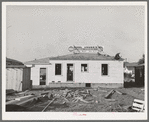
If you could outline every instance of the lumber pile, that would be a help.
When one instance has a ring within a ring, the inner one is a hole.
[[[34,91],[34,92],[26,90],[26,91],[18,93],[18,94],[17,98],[14,98],[13,100],[6,102],[7,110],[10,110],[11,112],[11,108],[17,111],[17,108],[20,110],[24,111],[29,110],[29,111],[33,109],[34,108],[40,108],[41,113],[42,112],[48,111],[53,108],[51,107],[65,106],[65,105],[71,108],[74,106],[79,108],[79,106],[83,106],[84,109],[86,107],[84,106],[89,106],[95,104],[95,106],[98,104],[113,104],[117,102],[117,100],[116,99],[112,99],[111,96],[115,93],[119,93],[117,94],[122,95],[124,94],[115,89],[112,90],[108,92],[106,90],[102,89],[98,89],[98,91],[93,89],[71,89],[71,90],[66,88],[64,89],[54,89],[43,91],[45,90],[39,91]],[[118,110],[116,109],[121,109],[121,106],[117,106],[117,108],[115,107],[112,108],[116,110],[117,112]],[[112,110],[109,105],[106,109],[110,109],[111,112]],[[14,109],[14,108],[16,105],[16,108]],[[101,93],[100,95],[98,94]]]
[[[66,89],[64,90],[57,91],[53,90],[53,92],[48,94],[49,99],[52,99],[54,96],[54,98],[63,99],[64,102],[69,103],[74,102],[72,103],[76,102],[81,101],[85,103],[91,103],[87,101],[84,99],[88,96],[92,96],[88,90],[74,90],[76,91]]]
[[[43,106],[42,112],[46,111],[50,105],[54,104],[54,102],[58,102],[61,105],[66,103],[66,104],[70,105],[76,103],[74,104],[79,104],[79,102],[83,102],[84,104],[88,104],[93,102],[94,99],[93,98],[97,96],[91,94],[89,90],[83,90],[85,89],[79,90],[72,90],[66,89],[62,90],[54,89],[53,90],[45,91],[43,91],[37,94],[38,93],[32,94],[31,94],[27,91],[22,92],[17,95],[23,95],[23,96],[15,98],[13,100],[6,102],[6,106],[9,107],[14,108],[11,106],[22,106],[17,108],[20,108],[24,106],[30,102],[40,100],[38,99],[46,97],[47,99],[47,101],[49,101],[47,105],[45,106]],[[89,98],[90,96],[90,99],[85,99],[88,98]],[[38,105],[37,106],[38,108]]]

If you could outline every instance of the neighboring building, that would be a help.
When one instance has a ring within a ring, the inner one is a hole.
[[[135,82],[136,86],[144,86],[144,78],[145,74],[144,71],[145,69],[144,64],[141,64],[135,67]]]
[[[137,62],[128,63],[130,62],[124,62],[125,67],[124,65],[124,67],[128,69],[126,70],[132,71],[132,74],[135,74],[135,67],[139,65],[138,64]]]
[[[99,87],[97,86],[104,87],[123,87],[124,80],[123,65],[123,59],[121,58],[117,60],[115,58],[108,55],[104,55],[97,53],[81,53],[77,54],[71,54],[55,57],[46,58],[30,61],[25,63],[26,67],[31,67],[31,77],[33,88],[48,87]]]
[[[20,66],[24,66],[25,65],[21,62],[13,59],[7,58],[6,59],[6,65],[9,66],[7,65],[11,66],[10,65]]]
[[[19,61],[8,58],[6,58],[6,89],[12,89],[16,91],[22,91],[22,85],[21,81],[22,83],[23,72],[23,68],[25,67],[23,63]]]
[[[12,59],[8,58],[6,58],[6,90],[8,90],[12,89],[16,91],[23,91],[29,89],[31,89],[32,85],[31,87],[32,84],[30,78],[30,73],[31,75],[30,70],[31,70],[30,68],[25,66],[22,62]]]

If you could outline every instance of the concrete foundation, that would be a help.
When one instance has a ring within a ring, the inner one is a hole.
[[[88,88],[86,87],[91,88],[103,87],[106,88],[118,88],[123,87],[123,83],[51,83],[48,85],[33,85],[32,89],[37,89],[52,88],[63,88],[67,87],[74,88],[81,88],[83,87]]]

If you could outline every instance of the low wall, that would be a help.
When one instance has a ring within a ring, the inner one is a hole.
[[[48,85],[34,85],[33,84],[32,89],[37,89],[52,88],[62,88],[66,87],[75,88],[81,88],[83,87],[88,88],[86,87],[91,88],[103,87],[106,88],[118,88],[123,87],[123,83],[51,83]]]

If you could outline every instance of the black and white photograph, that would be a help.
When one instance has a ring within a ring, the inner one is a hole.
[[[2,2],[2,99],[2,116],[3,120],[147,120],[147,115],[147,63],[147,2]]]

